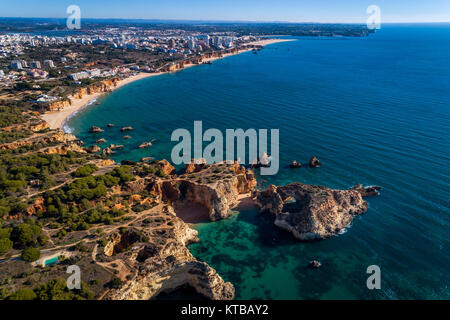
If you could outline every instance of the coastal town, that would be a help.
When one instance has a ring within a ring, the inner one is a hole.
[[[101,80],[118,76],[123,78],[140,72],[151,73],[174,71],[182,67],[186,64],[199,64],[205,59],[216,57],[242,49],[258,41],[258,37],[245,36],[241,37],[227,36],[194,35],[190,36],[146,36],[122,33],[118,34],[113,30],[107,29],[99,35],[68,36],[62,37],[35,35],[13,34],[0,35],[0,75],[2,91],[15,88],[23,83],[35,82],[29,89],[33,92],[29,95],[36,98],[32,101],[41,103],[50,102],[67,97],[71,90],[63,87],[75,88]],[[59,94],[50,95],[58,90]],[[255,45],[254,48],[262,48]]]
[[[58,37],[53,36],[13,34],[0,35],[0,100],[24,102],[36,111],[43,112],[62,111],[59,113],[47,114],[43,117],[50,125],[51,129],[61,127],[66,117],[102,94],[129,83],[143,78],[176,71],[199,64],[211,64],[214,60],[242,52],[252,50],[256,53],[268,44],[283,41],[290,41],[289,39],[271,38],[262,39],[254,36],[209,35],[194,33],[189,35],[163,36],[151,36],[122,32],[118,35],[117,30],[108,28],[99,34]]]
[[[192,224],[202,220],[215,221],[231,217],[230,209],[250,201],[262,212],[274,217],[276,226],[289,232],[298,240],[325,239],[337,233],[353,220],[353,216],[364,213],[368,207],[363,197],[378,195],[378,188],[365,188],[359,185],[349,190],[334,190],[322,187],[297,184],[260,190],[254,173],[262,164],[244,168],[236,162],[208,164],[198,158],[179,170],[166,160],[150,157],[116,162],[109,157],[121,149],[121,145],[98,146],[107,143],[100,135],[95,145],[86,145],[75,136],[61,129],[66,119],[95,99],[131,82],[204,64],[244,52],[252,52],[256,55],[268,44],[294,40],[287,37],[275,37],[219,31],[208,33],[178,29],[151,30],[108,26],[100,30],[68,35],[10,33],[0,34],[0,268],[0,299],[19,300],[75,299],[152,299],[183,286],[193,287],[198,295],[210,299],[228,300],[235,298],[235,288],[208,264],[198,260],[190,253],[188,245],[201,240]],[[67,266],[76,265],[83,269],[81,287],[70,291],[65,284]],[[92,126],[88,132],[99,135],[106,130],[119,130],[124,134],[135,129],[130,126],[120,128],[111,123],[103,127]],[[316,224],[305,224],[298,217],[305,209]],[[312,156],[307,166],[318,169],[322,162]],[[151,148],[154,141],[142,141],[138,148]],[[330,213],[320,206],[326,201],[334,208]],[[296,170],[303,166],[294,160],[289,167]],[[302,200],[305,193],[311,198],[307,203]],[[320,267],[320,263],[314,260],[313,267]]]

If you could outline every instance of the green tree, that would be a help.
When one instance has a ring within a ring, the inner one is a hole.
[[[30,247],[25,249],[22,252],[22,259],[29,262],[33,262],[39,259],[40,257],[40,250],[36,248]]]
[[[0,254],[2,254],[6,252],[12,248],[13,242],[10,240],[6,238],[2,238],[4,239],[0,239]]]
[[[12,228],[0,228],[0,239],[9,238],[11,234]]]
[[[10,300],[33,300],[37,297],[34,291],[30,289],[24,288],[22,288],[15,292],[10,296],[9,297]]]
[[[77,169],[73,174],[74,177],[86,177],[90,175],[98,170],[98,168],[96,165],[92,164],[87,164]]]
[[[47,244],[49,239],[48,236],[43,235],[39,235],[41,236],[38,236],[37,240],[38,240],[39,245],[44,246]]]
[[[131,173],[131,167],[127,165],[123,165],[114,169],[111,174],[116,177],[120,178],[121,183],[123,183],[132,180],[133,176]]]
[[[2,287],[1,289],[0,287],[0,300],[4,300],[8,298],[9,296],[9,290],[6,288]]]
[[[30,246],[36,244],[37,237],[41,234],[42,230],[39,226],[33,223],[23,223],[14,228],[11,235],[11,238],[16,246],[21,248]]]
[[[80,290],[69,290],[64,279],[60,278],[56,278],[48,282],[49,283],[39,285],[34,291],[35,291],[38,300],[70,300],[93,299],[95,295],[90,291],[87,285],[82,281]]]
[[[109,287],[112,288],[116,289],[121,287],[122,283],[122,282],[119,278],[115,277],[109,282]]]

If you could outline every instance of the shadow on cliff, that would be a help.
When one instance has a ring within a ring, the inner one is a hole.
[[[245,210],[240,212],[237,218],[237,222],[247,223],[256,226],[256,240],[259,245],[267,247],[289,246],[300,243],[294,239],[290,234],[284,231],[277,228],[274,224],[274,217],[267,214],[260,214],[257,210],[253,209]]]

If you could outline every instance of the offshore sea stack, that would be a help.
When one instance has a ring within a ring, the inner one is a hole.
[[[308,185],[300,183],[293,183],[283,186],[277,187],[273,185],[269,186],[267,190],[255,193],[256,203],[261,213],[267,212],[275,216],[274,224],[279,227],[293,234],[294,237],[300,240],[310,240],[325,239],[338,233],[350,223],[355,215],[359,215],[367,211],[368,207],[367,203],[363,200],[362,195],[358,190],[335,190],[322,186]]]
[[[313,156],[312,156],[309,161],[309,167],[313,168],[320,167],[321,165],[321,163],[317,157]]]
[[[140,144],[138,148],[140,149],[147,148],[152,146],[152,143],[150,142],[144,142]]]
[[[297,162],[298,161],[294,160],[290,163],[289,168],[301,168],[302,166],[302,164]]]
[[[135,129],[134,128],[130,126],[126,126],[126,127],[121,128],[121,132],[131,131]]]
[[[91,128],[90,126],[89,133],[101,133],[105,130],[102,130],[100,127],[94,126],[92,126]]]

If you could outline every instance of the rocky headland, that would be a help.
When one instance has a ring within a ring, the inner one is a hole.
[[[300,183],[292,183],[287,185],[278,187],[271,185],[264,191],[254,193],[255,202],[260,212],[270,214],[274,216],[274,225],[289,232],[298,240],[313,240],[324,239],[334,235],[341,231],[351,223],[355,215],[359,215],[367,211],[368,207],[367,203],[363,199],[364,194],[363,189],[338,190],[327,188],[323,186],[308,185]]]
[[[167,160],[154,160],[150,156],[140,162],[126,161],[119,165],[105,157],[121,150],[124,146],[111,144],[103,149],[96,145],[86,146],[74,136],[59,130],[50,130],[42,123],[33,118],[28,123],[19,126],[29,128],[30,136],[0,145],[0,149],[11,153],[23,148],[23,159],[32,155],[60,156],[68,161],[52,179],[53,187],[50,193],[45,192],[38,179],[31,183],[22,195],[17,193],[17,198],[23,197],[24,213],[18,212],[3,218],[8,221],[17,221],[34,218],[38,221],[44,216],[43,230],[52,240],[45,246],[45,252],[57,252],[63,248],[71,249],[71,256],[84,266],[86,283],[92,280],[93,275],[101,278],[99,285],[91,285],[98,299],[153,299],[163,292],[170,292],[180,287],[189,286],[201,295],[210,299],[233,299],[235,291],[233,284],[226,282],[211,266],[193,257],[187,245],[200,240],[196,232],[189,224],[204,221],[215,221],[228,218],[243,199],[254,201],[261,213],[273,215],[276,226],[290,232],[298,240],[311,240],[324,239],[339,233],[351,223],[354,216],[364,213],[368,207],[362,197],[378,195],[380,188],[375,186],[365,187],[357,185],[349,190],[335,190],[324,187],[295,183],[284,186],[270,186],[264,191],[255,191],[257,181],[253,172],[237,163],[207,164],[204,159],[194,159],[178,172]],[[23,263],[17,268],[18,260],[10,259],[2,265],[9,267],[7,275],[14,279],[13,284],[19,288],[23,282],[39,275],[27,269]],[[62,217],[53,219],[55,210],[83,212],[83,215],[73,215],[80,220],[74,225]],[[87,218],[90,223],[80,222],[93,210],[109,218]],[[57,265],[49,279],[55,276],[65,277],[64,267]],[[85,194],[89,199],[73,201],[64,200],[79,194],[82,199]],[[59,210],[50,204],[54,196],[59,197]],[[16,272],[30,272],[30,277],[18,278]],[[321,163],[313,156],[309,164],[317,167]],[[253,168],[264,166],[259,158]],[[300,163],[293,161],[290,167],[301,167]],[[18,251],[14,248],[11,257],[17,257]],[[100,132],[101,128],[93,127],[91,131]],[[8,127],[3,129],[11,131],[18,128]],[[144,147],[149,147],[152,142],[146,142]],[[132,127],[125,127],[125,131],[131,131]],[[97,143],[104,143],[104,139],[98,139]],[[61,226],[55,229],[54,224]]]
[[[194,258],[186,246],[190,243],[199,241],[196,231],[192,229],[178,217],[170,206],[160,206],[156,208],[154,217],[160,217],[165,220],[163,224],[158,230],[158,235],[155,237],[150,228],[137,227],[122,234],[118,232],[111,235],[110,240],[104,250],[104,254],[115,259],[119,259],[124,263],[121,271],[126,278],[121,288],[109,290],[103,298],[107,300],[147,300],[157,296],[160,292],[168,292],[187,285],[193,288],[200,294],[207,298],[217,300],[229,300],[234,298],[235,291],[232,284],[224,281],[216,271],[207,264]],[[151,239],[145,243],[141,241],[142,237]],[[124,249],[131,246],[132,250],[122,253]]]

